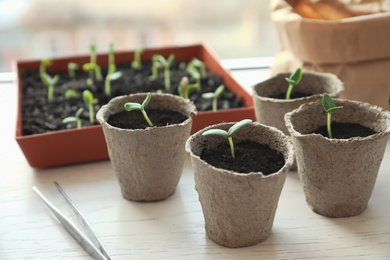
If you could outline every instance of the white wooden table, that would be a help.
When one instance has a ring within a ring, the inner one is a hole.
[[[46,209],[30,187],[37,186],[45,196],[77,224],[74,215],[56,189],[52,182],[57,181],[64,189],[90,222],[113,259],[293,259],[390,259],[390,145],[389,143],[368,208],[359,216],[350,218],[334,219],[323,217],[312,212],[306,204],[301,184],[295,172],[289,172],[280,200],[271,236],[264,242],[252,247],[233,249],[221,247],[206,237],[203,215],[194,186],[193,173],[189,158],[187,158],[182,178],[174,195],[164,201],[152,203],[140,203],[128,201],[122,198],[113,170],[108,160],[44,169],[33,169],[28,165],[14,139],[16,92],[13,82],[0,84],[3,101],[0,105],[2,120],[1,126],[0,197],[0,259],[92,259],[55,220]],[[235,72],[234,76],[247,87],[252,84],[263,80],[266,76],[265,71],[251,70]]]

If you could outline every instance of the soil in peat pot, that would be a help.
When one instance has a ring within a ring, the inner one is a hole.
[[[315,94],[309,94],[301,92],[292,92],[290,96],[290,99],[295,99],[299,98],[308,97],[313,95]],[[282,93],[276,96],[272,96],[271,98],[280,99],[286,99],[286,93]]]
[[[354,137],[366,137],[370,135],[375,134],[376,132],[366,127],[359,124],[353,123],[341,123],[335,122],[331,124],[332,137],[336,139],[348,139]],[[329,137],[328,136],[327,126],[322,126],[317,129],[309,133],[313,133],[320,134],[325,137]]]
[[[235,154],[235,158],[232,158],[230,146],[228,143],[221,143],[214,148],[209,149],[205,148],[202,151],[200,158],[204,160],[211,165],[218,168],[229,170],[239,173],[262,172],[265,176],[279,171],[284,166],[285,162],[283,155],[279,152],[270,148],[268,145],[261,144],[250,140],[245,140],[234,145]]]
[[[123,111],[110,116],[107,122],[109,124],[112,126],[124,129],[144,129],[150,127],[143,115],[140,111]],[[145,109],[148,116],[153,125],[157,127],[165,126],[175,124],[179,124],[185,121],[188,117],[178,112],[169,110],[151,109],[149,110]]]
[[[117,65],[117,71],[122,71],[122,77],[114,81],[111,81],[111,97],[106,97],[104,90],[104,82],[107,72],[107,68],[102,68],[103,81],[94,80],[95,89],[87,86],[86,81],[89,74],[81,70],[76,71],[76,78],[70,78],[67,72],[62,72],[50,71],[50,67],[48,67],[48,74],[52,77],[57,74],[60,76],[59,82],[54,86],[54,97],[52,103],[48,103],[47,98],[48,87],[44,85],[40,77],[38,69],[32,70],[26,70],[21,73],[22,95],[22,119],[23,135],[29,135],[67,129],[75,128],[75,123],[62,124],[62,120],[67,117],[74,116],[77,111],[80,107],[85,108],[80,118],[83,126],[98,125],[97,119],[92,125],[89,120],[89,113],[87,105],[83,102],[82,93],[85,89],[89,89],[98,101],[94,108],[95,113],[112,98],[117,96],[145,92],[155,92],[158,90],[165,92],[164,78],[164,74],[163,70],[159,70],[159,75],[157,80],[151,80],[151,63],[144,62],[140,71],[132,69],[130,63]],[[203,111],[212,110],[212,99],[207,99],[201,98],[202,93],[213,92],[222,84],[224,84],[223,79],[219,76],[211,72],[207,72],[207,78],[201,80],[201,84],[202,88],[200,92],[195,91],[190,94],[190,100],[194,102],[198,111]],[[174,61],[170,68],[171,88],[170,93],[178,95],[178,87],[182,77],[186,76],[190,79],[190,75],[185,71],[186,63]],[[229,90],[229,86],[225,84],[225,89],[218,101],[218,109],[228,109],[242,107],[241,99],[237,98],[234,93]],[[67,89],[73,89],[78,93],[78,97],[65,100],[65,93]]]

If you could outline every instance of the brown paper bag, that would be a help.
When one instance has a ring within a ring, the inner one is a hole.
[[[272,11],[271,18],[277,29],[281,47],[280,53],[276,57],[275,65],[271,68],[271,76],[281,72],[292,71],[297,67],[301,67],[305,71],[312,71],[333,73],[344,82],[345,91],[341,94],[340,98],[359,100],[389,109],[390,79],[390,1],[370,0],[353,1],[329,0],[312,1],[308,0],[275,0],[271,2]]]

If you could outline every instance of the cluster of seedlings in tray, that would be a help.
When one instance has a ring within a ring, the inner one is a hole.
[[[24,108],[23,123],[25,135],[78,127],[96,124],[94,111],[98,110],[100,106],[107,103],[114,96],[143,92],[171,93],[193,101],[199,111],[224,109],[242,107],[241,99],[236,97],[234,93],[225,88],[222,78],[207,70],[204,62],[196,58],[186,62],[175,61],[175,55],[171,53],[168,57],[158,54],[153,55],[150,62],[142,62],[143,48],[135,49],[133,60],[128,63],[115,64],[114,44],[110,43],[108,53],[108,63],[106,67],[101,67],[97,61],[97,47],[94,43],[90,45],[90,56],[89,61],[83,64],[72,62],[67,63],[67,72],[53,72],[49,73],[45,70],[54,63],[48,59],[43,59],[40,64],[39,73],[40,80],[47,88],[46,104],[42,104],[44,100],[40,101],[31,101],[28,107]],[[32,99],[26,95],[31,92],[23,86],[25,99]],[[42,114],[42,119],[30,119],[37,114]],[[38,130],[31,130],[31,125],[43,127]],[[39,104],[50,108],[43,110],[36,106]],[[39,95],[45,95],[45,89],[39,90]],[[68,107],[57,108],[63,104]],[[37,88],[33,88],[35,92],[38,96]],[[31,74],[35,72],[27,72]]]

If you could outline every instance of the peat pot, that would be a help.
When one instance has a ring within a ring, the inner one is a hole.
[[[348,217],[357,215],[363,212],[367,206],[373,190],[390,132],[390,112],[369,104],[355,101],[335,99],[335,105],[344,107],[332,114],[332,123],[355,123],[367,127],[377,132],[366,137],[354,137],[347,139],[332,139],[311,132],[321,126],[325,126],[327,121],[327,115],[322,106],[321,100],[303,105],[299,108],[286,114],[285,118],[287,127],[291,135],[294,145],[299,176],[302,183],[308,205],[318,214],[330,217]]]
[[[290,84],[284,79],[289,77],[291,73],[280,73],[268,79],[253,86],[253,97],[255,109],[255,113],[257,121],[263,124],[276,127],[288,135],[289,133],[285,125],[284,116],[287,113],[297,108],[303,104],[322,99],[322,94],[327,93],[333,97],[338,97],[343,90],[343,84],[335,75],[328,73],[304,72],[302,75],[301,81],[293,87],[292,94],[299,92],[309,96],[306,96],[287,100],[285,99],[274,98],[280,95],[285,95]]]
[[[110,116],[124,110],[124,104],[128,102],[133,102],[142,103],[146,96],[145,93],[114,97],[108,104],[103,106],[97,113],[97,118],[102,126],[108,150],[109,156],[118,179],[121,189],[123,197],[129,200],[138,201],[153,201],[162,200],[173,194],[180,179],[186,155],[185,150],[185,142],[189,138],[192,124],[192,118],[197,112],[195,106],[191,101],[169,94],[152,94],[150,102],[146,109],[164,109],[176,111],[185,115],[189,118],[180,124],[174,124],[161,127],[149,127],[145,129],[123,129],[112,126],[106,122]],[[131,113],[141,113],[138,111],[132,111]]]
[[[222,129],[227,131],[234,123],[221,123],[206,128],[191,136],[186,145],[186,149],[190,154],[194,170],[195,184],[204,215],[206,232],[209,238],[221,245],[229,247],[241,247],[254,245],[267,239],[271,232],[280,195],[285,181],[286,175],[292,164],[294,159],[292,145],[290,139],[281,132],[275,128],[263,125],[256,122],[247,126],[234,135],[234,142],[249,140],[268,145],[273,149],[283,154],[285,163],[280,170],[266,176],[259,172],[241,173],[214,167],[200,158],[201,153],[204,148],[216,147],[220,142],[227,142],[226,137],[216,136],[201,136],[204,131],[214,128]]]

